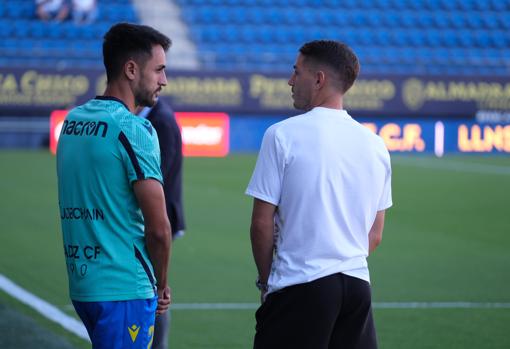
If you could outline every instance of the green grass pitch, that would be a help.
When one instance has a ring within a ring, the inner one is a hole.
[[[374,313],[381,348],[510,348],[510,219],[510,157],[450,156],[440,159],[423,156],[393,156],[393,207],[388,211],[382,246],[369,258],[374,302],[448,302],[507,303],[506,307],[484,308],[377,308]],[[253,284],[256,274],[252,259],[248,233],[252,200],[243,194],[255,162],[255,155],[233,155],[223,159],[185,158],[184,193],[188,228],[186,236],[174,243],[170,274],[174,303],[256,303],[259,295]],[[4,151],[0,151],[0,272],[21,286],[73,316],[68,294],[59,224],[54,157],[45,151]],[[169,346],[176,349],[215,348],[250,348],[254,330],[254,310],[197,310],[173,309]],[[54,324],[0,291],[0,348],[88,348],[88,344]]]

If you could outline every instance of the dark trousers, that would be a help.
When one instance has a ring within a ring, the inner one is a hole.
[[[168,309],[164,314],[156,315],[154,333],[152,349],[168,349],[168,341],[170,317],[170,312]]]
[[[344,274],[338,273],[307,283],[290,286],[268,295],[265,301],[256,312],[256,333],[254,341],[254,349],[282,349],[286,348],[299,349],[373,349],[377,348],[376,334],[372,315],[370,283]]]

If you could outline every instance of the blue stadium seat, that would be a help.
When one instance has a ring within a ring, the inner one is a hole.
[[[447,13],[445,12],[435,12],[433,16],[433,27],[440,29],[444,29],[450,27],[450,18],[449,18]]]
[[[491,5],[489,1],[483,1],[477,0],[479,1],[475,1],[475,10],[480,11],[486,11],[490,9]]]
[[[450,26],[453,28],[459,29],[461,30],[467,27],[467,22],[465,14],[458,12],[460,13],[455,13],[451,15],[449,19],[450,21]]]
[[[292,33],[284,27],[279,28],[273,32],[272,41],[272,42],[280,44],[283,44],[287,43],[292,35]]]
[[[335,19],[333,15],[330,11],[319,11],[317,14],[317,19],[319,22],[320,23],[325,26],[333,26],[335,23]]]
[[[407,35],[405,31],[397,30],[393,30],[390,35],[391,44],[394,46],[402,47],[403,46],[408,46],[410,45],[410,41],[408,40]]]
[[[374,33],[375,42],[378,46],[385,47],[389,46],[391,42],[390,34],[386,31],[381,30]]]
[[[368,19],[366,15],[366,12],[362,11],[352,11],[350,15],[350,24],[351,24],[356,27],[367,27],[368,25]]]
[[[423,11],[424,7],[424,5],[423,1],[419,0],[414,0],[416,1],[410,1],[408,4],[409,8],[416,11]]]
[[[489,29],[493,30],[499,28],[499,24],[497,18],[494,13],[484,13],[480,14],[480,18],[483,27]]]
[[[441,41],[443,46],[448,47],[460,47],[460,45],[457,39],[457,32],[453,30],[443,30],[440,34],[442,40]]]
[[[247,19],[249,23],[257,25],[264,24],[265,22],[265,18],[263,8],[253,8],[253,10],[247,12]]]
[[[479,13],[475,12],[469,12],[466,17],[466,21],[469,27],[476,29],[482,28],[482,21]]]
[[[8,38],[12,36],[13,34],[13,27],[11,23],[7,21],[0,21],[0,41]]]
[[[438,0],[424,0],[423,4],[423,8],[431,11],[435,11],[440,9],[440,5]]]
[[[240,24],[240,25],[244,25],[247,21],[248,16],[247,15],[247,11],[240,7],[237,7],[232,10],[231,11],[231,17],[234,22]]]
[[[345,25],[346,27],[348,23],[348,19],[346,13],[343,11],[337,11],[333,14],[335,15],[332,17],[334,25],[339,26],[337,27],[345,28]]]
[[[402,10],[407,8],[407,5],[405,0],[392,0],[392,5],[391,3],[392,8],[399,10]]]
[[[324,0],[324,5],[330,8],[338,8],[342,5],[342,1],[340,0]]]
[[[472,32],[469,30],[459,30],[456,32],[458,44],[462,47],[469,48],[475,45],[475,40],[473,39]]]
[[[237,23],[237,19],[234,16],[233,11],[231,11],[231,9],[227,7],[220,6],[216,8],[215,9],[215,22],[218,24],[228,25]]]
[[[60,28],[61,23],[55,23],[35,21],[26,21],[26,27],[28,31],[28,35],[32,38],[37,38],[42,39],[46,38],[50,36],[50,32]]]
[[[438,31],[432,30],[430,31],[429,31],[425,34],[425,38],[427,45],[428,46],[433,48],[436,47],[441,46],[441,37],[442,33]]]
[[[459,13],[467,11],[472,10],[474,6],[473,1],[474,0],[466,0],[464,1],[458,1],[456,5]]]
[[[356,42],[362,45],[367,46],[373,46],[375,43],[375,39],[370,30],[358,30],[354,33],[356,33]]]
[[[398,15],[394,12],[386,12],[381,15],[381,17],[382,25],[387,28],[396,28],[401,26],[400,24],[400,20],[399,15]]]
[[[215,25],[205,26],[205,25],[200,27],[200,36],[203,42],[208,43],[214,43],[219,42],[221,37],[220,32],[220,27]]]
[[[485,48],[489,47],[490,43],[490,38],[487,31],[476,31],[473,38],[476,46],[481,48]]]
[[[35,8],[33,4],[29,7],[27,8],[23,2],[13,1],[6,2],[5,5],[5,15],[11,18],[15,19],[19,19],[26,18],[28,13],[33,16],[34,14],[34,8]]]
[[[425,36],[425,31],[421,30],[410,30],[406,32],[408,36],[408,45],[415,47],[421,47],[426,46],[427,42],[427,40]]]
[[[29,21],[22,20],[12,21],[14,28],[13,35],[17,37],[18,38],[23,38],[28,37],[30,32]]]
[[[490,40],[491,46],[500,49],[507,49],[510,45],[510,34],[506,31],[492,31],[491,33]]]
[[[417,15],[417,24],[422,28],[426,29],[430,29],[434,27],[434,19],[431,13],[429,12],[418,12]]]

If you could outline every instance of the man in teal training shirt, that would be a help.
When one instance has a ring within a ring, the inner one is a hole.
[[[112,27],[104,36],[103,55],[107,78],[105,93],[70,111],[62,127],[57,153],[58,194],[65,256],[69,281],[70,297],[77,312],[87,329],[94,348],[151,348],[156,313],[164,313],[170,305],[170,290],[167,284],[167,272],[171,243],[171,230],[166,211],[160,166],[160,151],[156,132],[148,120],[137,117],[134,113],[138,107],[154,105],[161,90],[167,83],[165,72],[166,52],[171,44],[170,39],[149,26],[120,23]]]

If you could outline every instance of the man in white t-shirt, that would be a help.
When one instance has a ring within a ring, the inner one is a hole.
[[[255,315],[257,321],[254,348],[349,348],[369,349],[378,347],[372,315],[370,281],[366,258],[381,241],[386,209],[392,205],[391,192],[391,168],[389,154],[382,139],[351,118],[343,108],[343,96],[353,84],[359,72],[358,58],[349,47],[339,42],[321,40],[307,43],[301,47],[289,83],[295,108],[306,112],[273,125],[265,133],[256,166],[246,193],[254,198],[251,228],[252,248],[259,275],[257,285],[262,293],[262,304]]]

